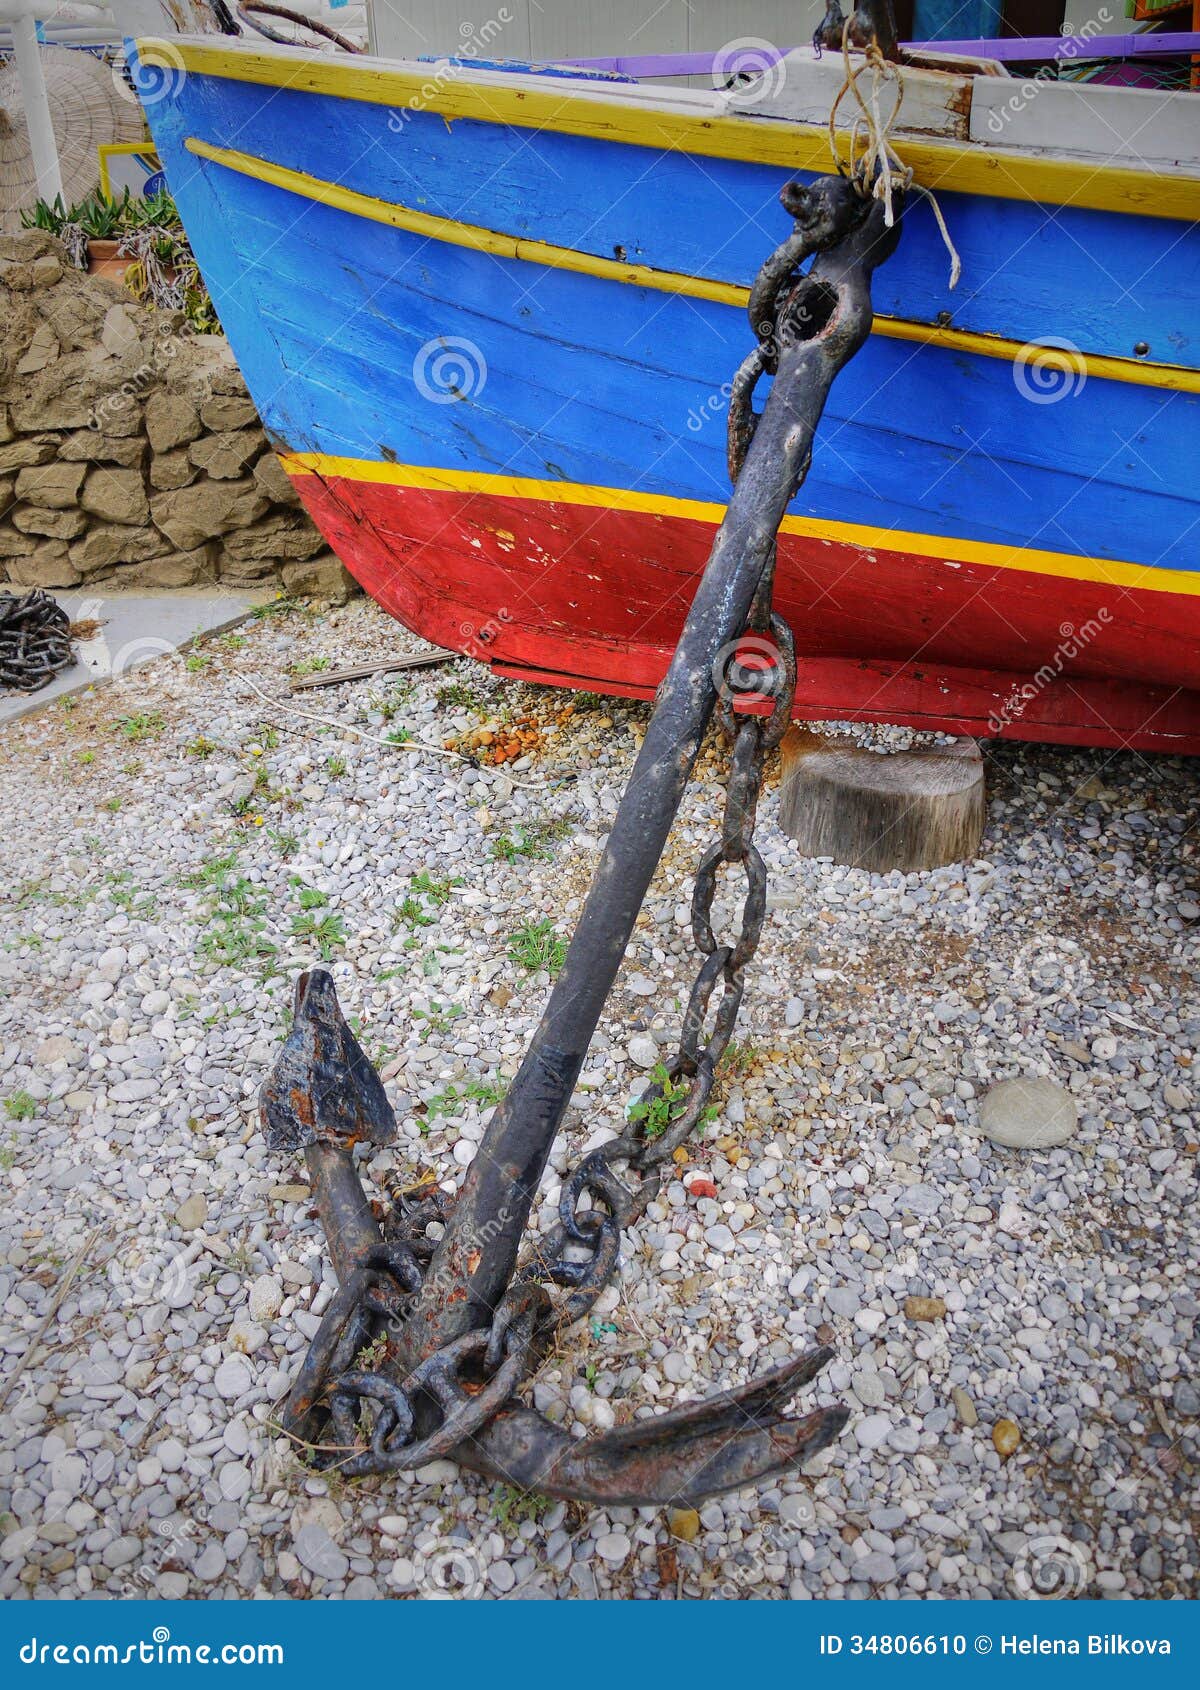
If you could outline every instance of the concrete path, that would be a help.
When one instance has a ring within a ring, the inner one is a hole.
[[[59,698],[104,684],[139,666],[188,645],[195,637],[217,633],[244,621],[256,606],[270,599],[270,590],[172,589],[154,593],[113,593],[107,597],[84,591],[56,591],[54,596],[75,622],[94,620],[102,625],[92,638],[75,642],[78,661],[46,687],[32,694],[0,690],[0,725],[12,721]]]

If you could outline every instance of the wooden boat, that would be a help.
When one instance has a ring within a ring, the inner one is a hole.
[[[830,169],[829,113],[844,75],[839,54],[792,51],[752,84],[708,89],[616,80],[595,71],[338,57],[208,36],[140,43],[133,67],[172,190],[255,402],[308,510],[365,589],[409,628],[516,677],[646,698],[662,677],[727,496],[724,432],[729,379],[752,342],[743,307],[757,266],[789,229],[776,200],[783,182]],[[1194,95],[1082,84],[1021,84],[985,62],[905,64],[903,103],[892,137],[919,185],[934,190],[963,269],[956,292],[930,200],[912,197],[898,254],[876,275],[873,337],[835,384],[810,472],[780,534],[778,604],[797,635],[797,717],[879,720],[973,734],[1200,752],[1200,495],[1196,473],[1200,379],[1200,103]]]

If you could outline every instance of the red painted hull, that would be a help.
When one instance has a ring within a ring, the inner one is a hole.
[[[778,607],[796,634],[799,674],[794,713],[798,718],[892,722],[976,735],[1200,754],[1200,596],[892,551],[784,533],[779,546]],[[316,522],[366,590],[400,621],[429,640],[476,657],[503,675],[648,698],[664,674],[712,542],[713,524],[692,517],[300,473],[295,482]]]

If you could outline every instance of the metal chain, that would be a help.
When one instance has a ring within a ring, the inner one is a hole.
[[[32,692],[48,684],[57,674],[75,661],[70,642],[70,617],[49,594],[36,589],[20,597],[0,592],[0,687]]]

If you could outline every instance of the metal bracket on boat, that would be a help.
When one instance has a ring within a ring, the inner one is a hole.
[[[846,27],[847,21],[839,0],[827,0],[826,13],[811,38],[818,55],[823,48],[841,52],[844,45],[860,50],[876,46],[884,58],[895,60],[900,58],[897,31],[891,0],[857,0],[850,18],[848,34]]]
[[[515,1397],[561,1330],[588,1312],[617,1267],[622,1232],[646,1209],[683,1139],[707,1118],[717,1066],[729,1042],[765,916],[767,878],[752,834],[765,757],[787,726],[796,679],[790,632],[770,611],[777,531],[809,464],[813,438],[833,379],[868,337],[872,270],[894,250],[899,227],[886,227],[883,207],[837,176],[783,190],[795,230],[762,268],[750,301],[756,346],[737,374],[730,414],[730,460],[735,486],[561,971],[523,1062],[452,1203],[435,1188],[396,1194],[376,1213],[353,1167],[354,1144],[389,1142],[395,1125],[379,1080],[341,1015],[330,976],[320,969],[300,977],[293,1029],[260,1097],[270,1145],[304,1152],[339,1285],[283,1412],[283,1425],[319,1465],[354,1475],[413,1469],[440,1455],[526,1490],[612,1504],[693,1501],[785,1471],[833,1442],[849,1416],[841,1405],[789,1419],[781,1410],[831,1357],[825,1348],[797,1357],[748,1384],[670,1413],[577,1441]],[[563,1182],[557,1223],[517,1262],[538,1185],[719,697],[734,741],[722,831],[697,870],[691,927],[701,959],[674,1060],[631,1111],[625,1133],[588,1154]],[[720,944],[710,918],[721,868],[742,866],[748,884],[739,935]],[[761,414],[752,412],[753,388],[764,372],[774,377]],[[722,995],[706,1031],[716,986]]]

